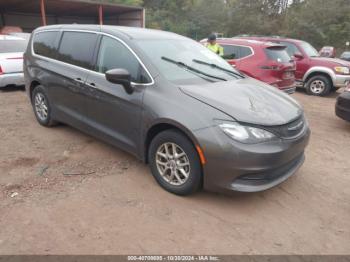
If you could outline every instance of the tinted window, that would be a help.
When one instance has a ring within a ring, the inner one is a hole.
[[[56,57],[57,52],[56,39],[58,32],[53,32],[49,31],[51,32],[43,32],[35,34],[33,42],[34,53],[40,55],[52,58]]]
[[[27,41],[23,40],[2,40],[4,41],[0,41],[0,53],[4,53],[19,52],[24,52],[27,46]]]
[[[244,58],[252,54],[252,50],[249,47],[232,45],[223,45],[224,51],[224,59],[239,59]]]
[[[223,58],[226,59],[238,59],[239,57],[239,48],[237,46],[233,45],[222,45],[222,46],[224,50],[224,54]]]
[[[61,42],[58,53],[58,59],[61,61],[89,69],[93,68],[92,67],[91,63],[96,44],[97,35],[92,33],[74,32],[64,32],[62,37]]]
[[[295,45],[291,43],[285,42],[281,42],[279,43],[287,47],[287,52],[290,56],[294,56],[295,53],[300,53],[300,52],[296,45]]]
[[[240,58],[244,58],[248,56],[252,55],[252,50],[248,47],[241,46],[239,47],[240,49]]]
[[[349,59],[350,57],[350,52],[344,52],[341,56],[341,58],[345,58]]]
[[[132,54],[130,50],[120,42],[110,37],[104,36],[102,39],[99,52],[96,68],[97,72],[104,73],[109,70],[118,68],[122,68],[127,70],[131,74],[131,78],[133,82],[140,83],[149,83],[150,79],[146,75],[145,71],[139,62],[136,58],[134,54]]]
[[[270,48],[266,48],[265,51],[266,54],[269,59],[272,60],[282,63],[287,63],[291,61],[292,60],[290,56],[288,54],[285,48],[276,47],[272,47]]]
[[[306,42],[301,42],[300,45],[301,47],[304,51],[309,57],[318,57],[319,55],[318,51],[310,44]]]

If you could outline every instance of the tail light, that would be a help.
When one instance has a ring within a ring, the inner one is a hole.
[[[285,71],[283,74],[282,78],[286,80],[289,79],[295,78],[295,74],[294,71]]]
[[[0,65],[0,75],[4,74],[3,73],[2,67]]]

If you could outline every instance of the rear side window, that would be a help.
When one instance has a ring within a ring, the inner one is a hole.
[[[241,57],[239,58],[244,58],[253,54],[253,53],[251,49],[251,48],[243,46],[240,46],[240,55]]]
[[[243,46],[233,45],[222,45],[224,49],[224,54],[223,58],[226,59],[240,59],[244,58],[253,54],[251,48]]]
[[[283,48],[277,47],[271,47],[265,49],[265,52],[268,58],[271,60],[282,63],[287,63],[291,61],[292,60],[291,58],[284,47]]]
[[[224,54],[223,58],[229,60],[234,59],[238,59],[240,57],[239,52],[239,47],[234,45],[222,45],[222,46],[224,50]]]
[[[23,40],[3,40],[1,41],[0,42],[0,53],[4,53],[19,52],[24,52],[27,46],[27,41]]]
[[[125,69],[131,74],[131,81],[138,83],[149,83],[150,80],[142,66],[139,62],[135,56],[127,47],[117,40],[107,36],[103,36],[101,43],[97,61],[96,70],[101,73],[104,73],[109,70],[114,69],[120,68]]]
[[[57,53],[57,48],[56,43],[57,43],[56,39],[58,35],[58,32],[52,31],[47,31],[49,32],[44,32],[36,33],[34,37],[33,42],[34,53],[43,56],[51,58],[55,58]]]
[[[96,44],[97,38],[97,34],[80,32],[64,32],[61,41],[60,46],[58,51],[58,55],[57,59],[64,62],[81,67],[88,69],[92,69],[92,59]]]

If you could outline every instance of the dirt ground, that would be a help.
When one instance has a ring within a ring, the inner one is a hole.
[[[19,89],[0,93],[0,254],[350,254],[350,125],[334,116],[335,94],[328,98],[309,97],[301,91],[293,95],[305,108],[312,130],[312,139],[307,151],[307,160],[297,175],[278,187],[266,192],[254,194],[238,194],[227,196],[204,192],[185,198],[178,197],[165,192],[156,184],[147,167],[128,154],[85,135],[67,126],[60,126],[49,129],[39,126],[35,119],[25,93]]]

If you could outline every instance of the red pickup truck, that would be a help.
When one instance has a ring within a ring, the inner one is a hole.
[[[343,87],[347,87],[350,83],[350,62],[338,59],[321,57],[315,48],[310,44],[304,41],[292,39],[276,37],[240,37],[239,38],[251,39],[263,41],[274,42],[282,45],[287,46],[287,51],[290,56],[294,56],[297,68],[295,74],[298,86],[306,88],[307,94],[318,96],[326,96],[331,92]]]

